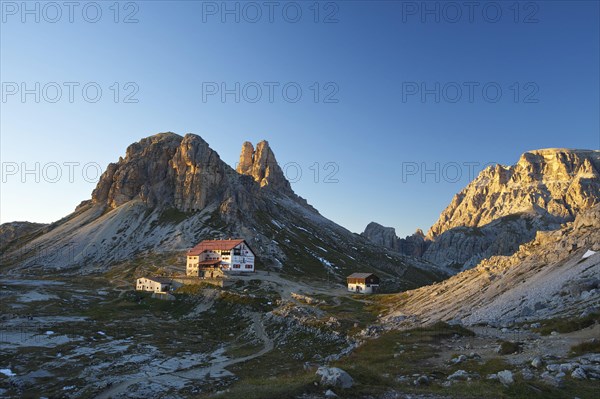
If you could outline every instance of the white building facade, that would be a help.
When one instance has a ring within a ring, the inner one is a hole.
[[[187,253],[186,274],[189,276],[199,276],[201,273],[211,269],[216,269],[227,272],[234,272],[247,273],[255,271],[255,255],[244,239],[233,239],[231,240],[205,240],[198,244]]]
[[[357,293],[366,294],[370,294],[375,292],[379,289],[380,280],[375,274],[369,273],[354,273],[347,277],[347,283],[348,291]]]
[[[170,279],[159,277],[143,277],[137,279],[136,284],[136,291],[146,291],[160,293],[168,292],[171,288],[172,284]]]

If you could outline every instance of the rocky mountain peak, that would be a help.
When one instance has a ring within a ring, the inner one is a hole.
[[[138,197],[150,206],[171,206],[186,211],[202,208],[221,191],[223,180],[228,172],[233,172],[218,156],[201,137],[189,133],[185,137],[172,133],[161,133],[143,139],[127,148],[125,158],[120,158],[118,162],[109,164],[92,194],[92,202],[96,204],[104,204],[111,208],[115,208]]]
[[[262,187],[277,190],[285,194],[293,194],[291,187],[276,159],[274,154],[267,141],[263,140],[256,145],[256,149],[250,142],[243,143],[239,162],[237,168],[237,172],[241,174],[250,176]]]
[[[375,222],[370,222],[366,227],[364,231],[361,235],[370,241],[376,244],[410,256],[420,257],[425,251],[428,245],[422,230],[418,229],[414,234],[403,239],[398,237],[394,228],[383,226]]]
[[[523,213],[534,213],[548,218],[559,223],[573,220],[576,214],[600,202],[600,178],[598,172],[600,165],[600,151],[588,150],[554,149],[542,149],[527,152],[522,155],[517,164],[508,167],[500,165],[491,166],[482,171],[476,179],[454,197],[450,205],[443,211],[438,220],[428,232],[428,237],[433,238],[454,227],[481,227],[501,217]]]
[[[398,238],[395,229],[391,227],[386,227],[379,224],[375,222],[370,222],[366,227],[362,235],[371,241],[379,245],[389,248],[394,249],[398,249]]]

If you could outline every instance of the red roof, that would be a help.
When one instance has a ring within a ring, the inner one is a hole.
[[[214,266],[220,264],[221,261],[219,260],[208,260],[206,261],[202,261],[198,262],[198,265],[203,266]]]
[[[210,250],[230,250],[245,241],[244,239],[232,239],[228,240],[205,240],[201,242],[188,251],[187,255],[195,256],[200,254],[205,251]]]

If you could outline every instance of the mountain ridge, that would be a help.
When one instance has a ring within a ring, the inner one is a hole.
[[[254,146],[247,142],[243,144],[237,171],[221,160],[218,154],[200,136],[188,134],[183,137],[173,133],[161,133],[143,139],[128,146],[125,156],[107,166],[89,200],[81,203],[73,213],[46,227],[36,236],[17,242],[2,252],[2,264],[12,272],[44,273],[50,270],[64,274],[82,273],[86,274],[103,273],[115,265],[154,254],[185,251],[202,239],[243,236],[257,252],[263,267],[288,273],[323,278],[330,276],[341,281],[347,273],[358,270],[377,271],[386,275],[389,283],[408,288],[436,281],[447,276],[446,272],[424,261],[386,251],[327,219],[292,190],[267,142],[263,141]]]
[[[557,148],[528,151],[522,154],[517,163],[511,166],[495,165],[485,169],[463,189],[455,195],[450,203],[442,212],[425,237],[416,234],[403,239],[397,237],[387,228],[366,228],[362,235],[379,245],[383,245],[394,250],[415,255],[414,251],[407,251],[399,243],[417,243],[421,251],[420,257],[437,265],[454,267],[457,271],[473,267],[481,260],[496,255],[509,255],[517,251],[520,245],[533,239],[537,231],[556,230],[564,223],[573,221],[578,214],[600,203],[600,150],[573,150]]]

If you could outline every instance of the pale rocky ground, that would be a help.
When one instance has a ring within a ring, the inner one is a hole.
[[[286,361],[305,363],[311,368],[341,359],[368,341],[375,340],[389,328],[410,328],[408,324],[397,324],[384,317],[351,337],[339,333],[341,319],[339,315],[322,309],[323,305],[335,307],[347,302],[350,295],[343,286],[331,285],[324,281],[311,283],[289,279],[277,273],[262,271],[240,279],[246,284],[237,291],[249,296],[268,295],[271,306],[260,312],[247,310],[219,323],[221,329],[238,319],[242,323],[243,341],[254,345],[250,353],[228,354],[230,349],[239,345],[233,337],[201,348],[192,344],[195,331],[206,337],[202,327],[219,301],[219,291],[207,288],[185,315],[177,321],[163,312],[164,320],[148,312],[136,313],[135,317],[117,311],[111,323],[101,324],[84,314],[86,309],[96,303],[109,308],[114,301],[128,295],[127,287],[94,288],[88,283],[33,280],[3,280],[3,305],[13,309],[14,315],[3,310],[2,332],[0,336],[0,369],[11,370],[14,376],[0,376],[0,389],[9,397],[20,397],[14,392],[58,392],[68,398],[89,397],[140,398],[149,396],[183,398],[201,394],[208,387],[221,387],[224,397],[243,365],[267,357],[283,345],[293,345]],[[449,383],[458,386],[469,382],[440,377],[439,370],[452,376],[448,365],[459,367],[496,358],[499,340],[522,342],[522,352],[502,357],[511,365],[508,369],[517,378],[533,375],[533,380],[558,385],[579,368],[584,368],[586,379],[593,378],[596,369],[600,372],[600,358],[592,356],[571,358],[568,353],[572,345],[599,336],[600,325],[572,333],[542,336],[532,331],[528,326],[508,322],[506,327],[492,323],[480,326],[469,326],[477,335],[473,337],[455,336],[434,345],[436,355],[419,376],[400,374],[394,377],[408,388],[414,387],[413,380],[426,376],[432,385]],[[292,343],[294,331],[314,337],[320,345],[332,345],[330,350],[321,350],[307,361],[303,352],[308,348]],[[379,394],[360,398],[458,398],[462,396],[407,393],[400,387]],[[301,398],[325,398],[328,391],[344,396],[344,389],[324,386],[320,392],[297,396]],[[153,339],[163,331],[181,331],[166,341]],[[545,363],[536,368],[530,362],[539,355]],[[368,304],[374,297],[359,297],[351,301]],[[469,374],[470,379],[484,379],[489,376]],[[260,280],[259,291],[252,290]],[[462,355],[467,359],[454,364]]]
[[[600,205],[581,213],[574,222],[568,223],[560,230],[552,232],[539,232],[535,240],[520,247],[519,251],[510,256],[497,256],[484,260],[476,267],[461,273],[440,283],[420,288],[409,292],[400,300],[396,309],[386,316],[387,321],[400,320],[405,316],[415,317],[424,322],[435,320],[456,320],[468,325],[483,323],[498,325],[563,315],[575,315],[598,308],[600,304],[600,252],[583,260],[582,256],[589,250],[600,250]]]

